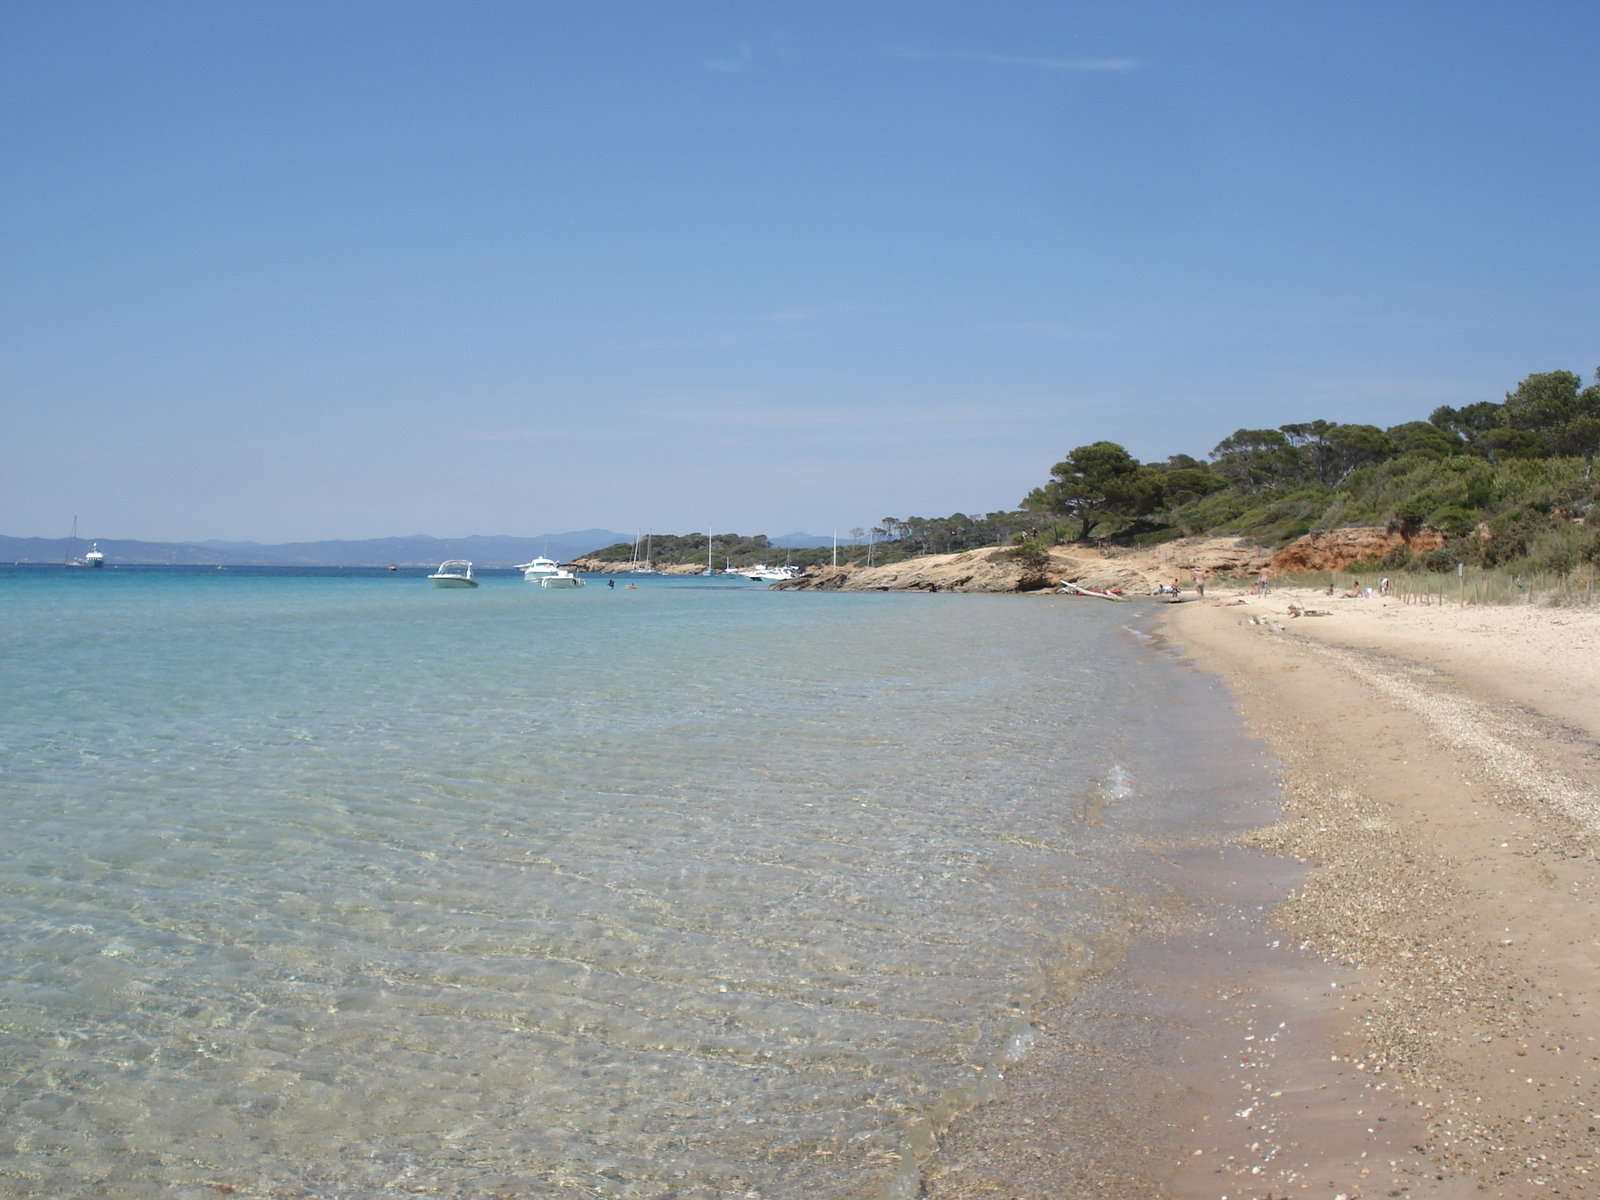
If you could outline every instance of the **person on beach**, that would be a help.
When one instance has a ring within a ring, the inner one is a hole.
[[[1391,581],[1389,577],[1383,577],[1380,581],[1379,594],[1386,597],[1390,594],[1391,588]]]
[[[1203,599],[1206,573],[1205,569],[1200,567],[1194,567],[1192,571],[1196,591],[1198,597]]]
[[[1270,590],[1269,583],[1272,573],[1271,567],[1263,567],[1259,572],[1258,593],[1263,596],[1268,595]]]

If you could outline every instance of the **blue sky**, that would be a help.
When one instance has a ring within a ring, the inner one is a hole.
[[[896,517],[1011,507],[1074,445],[1109,437],[1145,459],[1205,451],[1235,428],[1318,418],[1391,424],[1448,404],[1498,398],[1528,372],[1600,364],[1600,91],[1593,85],[1600,7],[1593,4],[543,3],[9,2],[0,13],[0,534],[62,536],[76,512],[92,537],[280,540],[398,535],[530,534],[586,527],[824,532]]]

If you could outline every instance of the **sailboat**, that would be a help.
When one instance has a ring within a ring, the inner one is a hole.
[[[78,517],[74,515],[71,535],[70,535],[67,552],[63,565],[68,568],[77,567],[86,567],[90,565],[88,559],[77,555],[78,531]],[[98,566],[102,564],[97,561],[94,565]]]
[[[653,531],[646,534],[646,547],[644,557],[632,567],[630,574],[644,574],[653,575],[662,573],[653,567],[651,556],[653,545]]]

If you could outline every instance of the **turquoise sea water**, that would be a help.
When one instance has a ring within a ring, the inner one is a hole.
[[[1221,796],[1268,786],[1238,764],[1205,680],[1153,646],[1130,607],[1022,597],[772,593],[744,583],[650,578],[642,587],[555,592],[496,577],[475,591],[435,589],[414,578],[60,571],[0,572],[0,806],[0,1193],[7,1196],[285,1194],[355,1197],[403,1194],[662,1197],[914,1194],[917,1134],[931,1113],[990,1094],[1030,1041],[1030,1018],[1071,993],[1099,935],[1163,891],[1164,850],[1205,828]]]

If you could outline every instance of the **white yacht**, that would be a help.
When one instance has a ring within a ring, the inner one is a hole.
[[[103,568],[105,557],[103,553],[99,551],[97,542],[92,543],[91,550],[84,556],[84,560],[90,568]]]
[[[559,564],[547,557],[539,556],[528,563],[515,565],[514,569],[523,570],[525,581],[534,582],[539,582],[548,577],[558,574],[560,570]]]
[[[799,566],[787,565],[780,567],[769,567],[762,563],[753,567],[735,570],[731,573],[755,582],[768,583],[790,580],[804,573]]]
[[[445,560],[436,573],[428,577],[436,587],[447,588],[475,588],[480,585],[472,576],[472,563],[466,560]]]
[[[805,573],[801,567],[793,565],[786,565],[779,567],[772,567],[760,566],[754,568],[748,573],[749,577],[758,582],[769,583],[785,581],[794,579]]]
[[[570,571],[558,568],[554,573],[546,574],[539,578],[539,583],[542,588],[581,588],[585,586],[585,582]]]

